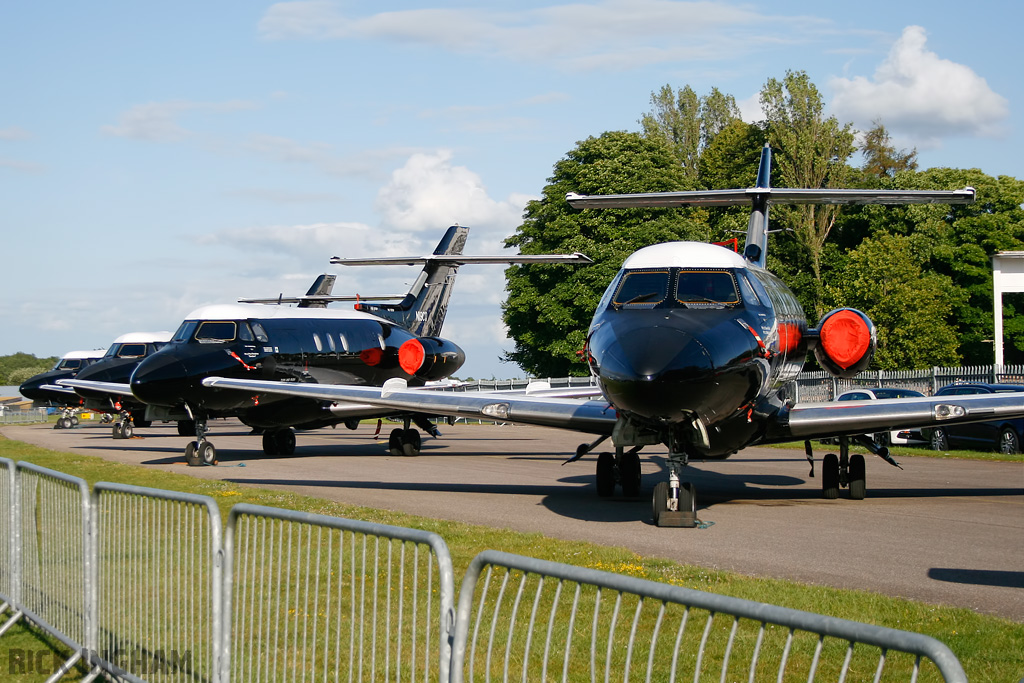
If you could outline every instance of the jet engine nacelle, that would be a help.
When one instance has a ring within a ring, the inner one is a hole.
[[[450,376],[460,368],[465,362],[465,352],[453,342],[437,337],[420,337],[404,342],[399,349],[399,364],[406,373],[426,381],[436,381]]]
[[[814,353],[820,366],[838,378],[850,379],[867,368],[873,356],[876,345],[876,328],[868,317],[860,311],[849,308],[842,308],[831,311],[822,318],[817,329],[808,332],[808,337],[814,340]]]

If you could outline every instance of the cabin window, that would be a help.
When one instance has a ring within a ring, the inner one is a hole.
[[[269,343],[269,338],[263,326],[258,322],[252,320],[251,326],[255,336],[256,340],[261,343]]]
[[[350,350],[349,344],[347,338],[344,334],[338,334],[339,341],[344,352],[348,353]]]
[[[325,334],[328,347],[331,352],[336,352],[336,346],[332,335],[328,333],[329,334]]]
[[[722,270],[679,270],[676,289],[676,298],[680,303],[689,304],[711,304],[734,305],[739,304],[740,300],[735,279],[731,272]]]
[[[313,340],[317,351],[322,353],[323,349],[323,344],[319,334],[314,332],[312,336],[313,336]]]
[[[117,357],[122,358],[140,358],[146,356],[146,344],[134,343],[132,344],[125,344],[121,345],[116,354]]]
[[[195,340],[201,343],[206,343],[229,342],[236,339],[237,331],[237,324],[233,321],[203,321],[199,326],[194,336]]]
[[[653,271],[627,271],[624,275],[615,294],[612,299],[612,305],[616,307],[628,306],[633,307],[652,308],[666,299],[668,295],[669,275],[669,270],[657,270]]]

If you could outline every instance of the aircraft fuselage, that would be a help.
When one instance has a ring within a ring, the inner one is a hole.
[[[412,385],[423,384],[426,378],[419,376],[415,355],[417,346],[435,344],[433,359],[447,364],[447,374],[457,370],[465,356],[454,344],[435,338],[420,339],[399,325],[358,311],[282,307],[252,304],[234,304],[204,307],[188,315],[167,346],[141,362],[130,378],[133,395],[147,404],[172,409],[187,406],[191,412],[209,417],[238,416],[253,427],[320,426],[336,422],[324,402],[269,394],[250,394],[228,390],[210,390],[201,383],[208,376],[333,384],[378,385],[395,376],[406,380]]]
[[[720,246],[691,242],[677,242],[651,246],[634,253],[609,285],[590,325],[587,349],[591,370],[608,400],[631,429],[619,430],[617,445],[641,445],[629,436],[646,433],[659,440],[690,444],[700,457],[725,457],[753,441],[762,433],[762,416],[778,411],[776,390],[799,373],[807,353],[806,320],[794,294],[773,275]]]

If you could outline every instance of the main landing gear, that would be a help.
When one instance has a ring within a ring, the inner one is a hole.
[[[418,415],[404,417],[404,428],[396,428],[391,431],[388,441],[388,448],[391,455],[396,456],[405,456],[414,457],[419,455],[422,447],[422,440],[420,432],[410,426],[414,423],[436,439],[440,434],[438,428],[428,420]]]
[[[834,453],[827,453],[822,459],[822,494],[825,499],[838,499],[840,488],[848,488],[850,500],[863,500],[866,496],[866,472],[864,455],[858,454],[849,454],[849,447],[851,439],[895,467],[902,468],[890,455],[887,446],[881,446],[866,435],[839,437],[840,452],[838,456]],[[805,452],[811,467],[810,477],[814,476],[812,449],[810,441],[805,441]]]
[[[77,409],[63,408],[60,415],[54,425],[53,429],[70,429],[76,427],[81,423],[77,414]]]

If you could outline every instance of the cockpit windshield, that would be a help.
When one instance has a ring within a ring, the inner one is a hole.
[[[694,308],[711,307],[715,308],[741,306],[742,301],[735,274],[729,269],[670,268],[664,269],[630,270],[623,273],[611,301],[613,308]]]
[[[740,301],[735,279],[731,272],[724,270],[680,270],[677,277],[676,296],[677,301],[684,304],[712,304],[737,305]]]
[[[617,308],[628,306],[633,307],[652,308],[666,300],[668,294],[670,270],[647,270],[628,271],[623,276],[612,300],[612,305]]]

